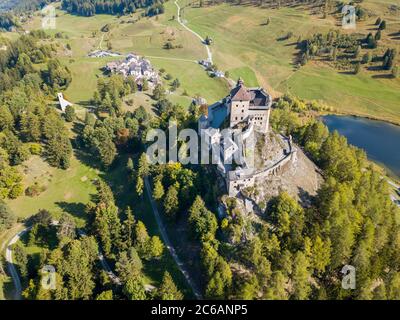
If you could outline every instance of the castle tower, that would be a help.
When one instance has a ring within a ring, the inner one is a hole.
[[[247,119],[251,96],[248,91],[244,84],[244,81],[239,77],[236,87],[231,91],[230,108],[230,126],[232,127],[239,123],[244,121]]]

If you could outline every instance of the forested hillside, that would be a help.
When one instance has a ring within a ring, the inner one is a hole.
[[[61,65],[57,59],[53,59],[54,48],[49,44],[41,44],[39,40],[46,37],[42,32],[33,32],[28,36],[23,36],[13,43],[8,43],[8,49],[0,54],[0,151],[1,155],[0,178],[0,199],[17,198],[24,191],[20,183],[22,179],[18,170],[13,167],[22,163],[32,155],[43,155],[51,165],[65,169],[69,167],[69,161],[72,150],[68,135],[61,117],[54,107],[50,107],[47,102],[49,97],[62,88],[67,87],[70,81],[69,71]]]
[[[36,10],[42,7],[51,2],[55,2],[57,0],[7,0],[0,2],[0,12],[5,11],[13,10],[14,11],[27,11]]]
[[[134,0],[117,0],[113,1],[105,0],[62,0],[62,8],[68,12],[74,14],[85,16],[92,16],[96,14],[107,14],[120,15],[132,13],[136,11],[136,9],[143,8],[149,8],[147,11],[147,15],[155,15],[164,12],[164,9],[162,5],[163,0],[148,0],[144,1]]]

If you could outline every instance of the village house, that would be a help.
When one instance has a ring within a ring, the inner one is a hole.
[[[124,60],[116,61],[107,63],[105,69],[110,72],[115,73],[122,74],[124,77],[133,76],[137,84],[142,84],[144,80],[147,80],[150,88],[154,88],[160,82],[160,78],[158,73],[152,66],[149,60],[134,54],[128,54]]]

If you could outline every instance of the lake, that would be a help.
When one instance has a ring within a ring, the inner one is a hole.
[[[349,142],[353,145],[365,150],[369,159],[374,161],[383,165],[399,178],[400,178],[400,126],[393,125],[383,121],[370,120],[362,117],[329,115],[322,117],[323,122],[327,125],[330,131],[336,130],[342,135],[346,136]]]

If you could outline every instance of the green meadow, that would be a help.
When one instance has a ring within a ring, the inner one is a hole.
[[[64,94],[73,102],[84,105],[88,102],[96,88],[97,80],[102,74],[101,68],[109,61],[115,60],[119,58],[90,58],[86,55],[95,49],[107,49],[107,44],[111,43],[112,51],[124,54],[133,52],[148,58],[157,69],[164,68],[174,79],[178,78],[182,84],[179,93],[186,91],[191,98],[198,93],[209,102],[213,102],[224,97],[229,89],[227,81],[219,79],[211,79],[197,61],[207,57],[205,47],[201,44],[200,40],[181,26],[172,18],[176,13],[176,6],[170,1],[165,4],[166,8],[165,14],[155,17],[141,17],[141,12],[129,16],[117,17],[109,15],[97,15],[93,17],[80,17],[67,14],[61,10],[57,10],[56,30],[47,31],[51,34],[62,33],[66,38],[56,40],[65,45],[69,44],[72,49],[72,54],[59,56],[71,71],[74,77],[71,84]],[[37,15],[24,27],[29,30],[39,28],[41,16]],[[162,47],[168,40],[174,44],[182,48],[167,50]],[[184,103],[191,100],[186,98],[178,98],[174,96],[171,100]],[[102,26],[109,25],[109,32],[101,32]],[[165,85],[167,88],[169,83],[165,81]]]
[[[212,50],[215,62],[222,70],[229,72],[232,79],[240,75],[251,85],[255,84],[254,74],[258,84],[268,89],[274,96],[288,92],[305,99],[323,101],[338,112],[367,116],[400,123],[400,80],[388,77],[379,72],[363,71],[357,75],[339,72],[324,64],[312,61],[298,70],[294,66],[293,62],[298,50],[295,43],[299,37],[303,39],[317,32],[323,33],[336,28],[336,22],[332,17],[325,19],[317,15],[313,15],[303,7],[272,9],[249,6],[239,6],[226,4],[201,8],[181,0],[181,6],[185,6],[184,17],[190,27],[204,37],[209,36],[213,39]],[[383,15],[387,15],[387,7],[395,1],[383,0],[367,0],[362,5]],[[389,14],[387,35],[400,30],[400,21]],[[384,46],[400,48],[400,40],[386,38],[385,34],[382,42]],[[357,26],[360,30],[370,33],[375,16]],[[294,35],[288,40],[281,40],[289,31]],[[266,24],[268,17],[270,22]]]

